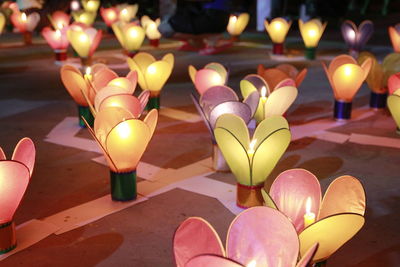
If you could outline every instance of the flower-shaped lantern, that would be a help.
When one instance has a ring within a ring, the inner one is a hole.
[[[388,91],[389,95],[391,95],[400,88],[400,72],[399,72],[392,74],[388,79],[387,86],[388,84]]]
[[[193,66],[189,64],[188,70],[190,78],[199,94],[201,95],[212,86],[223,85],[227,84],[228,76],[228,70],[224,66],[219,63],[213,62],[206,64],[203,69],[198,70]]]
[[[116,201],[127,201],[136,199],[137,195],[136,184],[136,168],[152,137],[157,123],[158,116],[158,112],[155,108],[149,112],[143,121],[121,106],[117,106],[107,105],[98,112],[96,116],[93,129],[88,125],[88,130],[101,148],[108,163],[110,170],[111,198]]]
[[[285,113],[296,99],[298,92],[295,83],[292,79],[288,78],[283,80],[271,89],[267,82],[260,76],[254,74],[250,74],[245,77],[240,83],[240,87],[243,98],[247,98],[252,92],[258,91],[260,95],[259,104],[256,112],[254,117],[258,124],[266,118],[277,115],[284,115]]]
[[[332,60],[328,68],[323,61],[322,63],[323,67],[333,90],[335,99],[334,112],[334,118],[339,120],[350,119],[352,107],[352,100],[366,78],[370,70],[372,63],[371,59],[367,59],[360,66],[354,58],[348,55],[339,55]]]
[[[89,27],[93,24],[96,18],[97,14],[97,13],[85,11],[86,10],[79,10],[71,12],[74,22],[83,24]]]
[[[247,13],[242,13],[238,14],[234,14],[230,15],[229,21],[227,26],[227,30],[228,32],[231,36],[232,41],[238,41],[240,36],[246,27],[249,21],[250,17],[251,16]]]
[[[284,41],[292,23],[292,21],[287,21],[286,19],[278,17],[273,19],[269,22],[265,19],[264,24],[265,28],[269,35],[273,43],[273,54],[280,55],[284,54]]]
[[[272,90],[274,87],[275,89],[278,84],[287,79],[292,79],[295,83],[295,85],[298,89],[306,76],[308,71],[306,67],[305,69],[299,70],[294,66],[290,64],[285,63],[277,65],[273,68],[266,68],[261,64],[258,65],[257,70],[257,74],[264,78],[264,79]]]
[[[399,134],[400,134],[400,88],[398,89],[388,96],[387,103],[387,105],[392,116],[396,124],[397,128],[396,132]]]
[[[48,14],[48,18],[54,30],[61,30],[68,27],[69,26],[71,17],[67,13],[60,11],[55,11],[55,12],[50,15],[51,14]]]
[[[291,140],[291,136],[288,123],[282,116],[271,116],[260,122],[255,131],[251,140],[247,126],[243,119],[233,114],[222,114],[217,120],[214,131],[216,141],[225,159],[237,181],[237,206],[244,208],[261,205],[262,201],[261,188],[263,188],[265,181],[287,148]]]
[[[82,66],[90,66],[92,63],[92,57],[100,42],[102,37],[102,31],[79,23],[74,23],[67,29],[67,38],[77,54],[78,54],[81,60]]]
[[[159,41],[161,37],[161,33],[158,31],[158,27],[160,24],[160,18],[153,20],[146,15],[141,17],[141,24],[145,31],[145,33],[148,39],[149,39],[150,45],[154,47],[158,47],[159,45]]]
[[[362,50],[372,35],[374,31],[374,26],[372,21],[368,20],[363,21],[358,27],[353,22],[349,20],[345,20],[341,26],[341,30],[342,36],[345,42],[349,49],[350,55],[356,58]]]
[[[263,189],[263,196],[265,200],[265,205],[277,209],[286,215],[294,225],[298,233],[300,241],[300,254],[305,255],[308,248],[315,243],[319,244],[318,250],[313,257],[313,262],[319,262],[324,261],[342,246],[360,230],[364,223],[364,216],[366,205],[365,191],[361,183],[356,178],[347,175],[338,177],[330,184],[321,202],[321,189],[317,177],[308,171],[303,169],[291,169],[281,173],[275,180],[272,185],[268,195]]]
[[[112,28],[116,37],[121,45],[124,49],[126,54],[130,57],[133,57],[138,51],[142,45],[145,37],[145,32],[143,28],[135,22],[126,23],[119,21],[113,24],[112,23]]]
[[[97,13],[98,9],[100,5],[100,0],[81,0],[82,5],[83,9],[87,12]]]
[[[69,44],[69,42],[67,36],[67,28],[65,27],[61,29],[52,30],[50,27],[44,27],[41,33],[44,38],[52,49],[53,49],[55,56],[56,63],[59,63],[66,60],[67,58],[67,51]]]
[[[2,13],[0,11],[0,35],[3,31],[6,23],[6,16]]]
[[[392,45],[394,52],[399,53],[400,51],[400,23],[399,23],[394,26],[390,26],[388,29],[389,35]]]
[[[315,59],[316,53],[316,48],[325,29],[327,24],[327,22],[323,23],[318,19],[312,19],[306,22],[303,22],[300,18],[299,22],[299,26],[301,35],[306,48],[305,53],[305,58],[311,60]]]
[[[170,76],[172,72],[174,65],[174,55],[170,53],[163,56],[161,60],[156,60],[150,53],[141,52],[136,54],[133,58],[127,58],[128,64],[131,70],[137,71],[138,75],[138,83],[142,90],[150,90],[150,96],[148,104],[147,109],[160,109],[160,94],[163,87]]]
[[[0,254],[6,253],[14,249],[17,245],[17,241],[15,227],[13,220],[14,215],[23,197],[29,183],[34,167],[36,150],[34,144],[30,138],[25,137],[19,141],[14,150],[11,160],[7,160],[3,151],[0,147],[0,204],[2,208],[0,210]]]
[[[254,207],[240,213],[232,222],[228,230],[225,249],[215,229],[204,219],[197,217],[191,217],[182,222],[175,232],[173,240],[173,250],[177,267],[200,267],[204,266],[219,267],[278,267],[282,266],[291,267],[307,267],[318,246],[316,244],[310,245],[307,251],[299,261],[299,250],[300,252],[299,240],[295,228],[285,215],[278,211],[267,207]]]
[[[100,10],[100,14],[103,20],[109,28],[112,24],[118,21],[119,14],[119,10],[115,7],[105,8],[101,7]]]
[[[36,12],[34,12],[28,15],[24,12],[15,12],[11,15],[10,19],[15,28],[17,28],[19,32],[23,34],[24,39],[24,43],[27,45],[31,45],[32,43],[32,33],[38,24],[40,20],[40,15]]]
[[[260,96],[258,92],[256,91],[250,94],[243,102],[239,101],[237,94],[229,87],[220,85],[211,87],[200,96],[200,101],[193,93],[191,96],[196,108],[203,119],[210,133],[213,147],[212,162],[214,170],[222,172],[229,171],[229,167],[222,155],[221,151],[217,145],[214,134],[217,119],[224,114],[234,114],[242,118],[247,125],[254,115],[258,105]]]
[[[135,18],[139,7],[138,4],[129,5],[127,4],[120,4],[116,6],[119,11],[119,20],[126,23],[130,22],[131,20]]]

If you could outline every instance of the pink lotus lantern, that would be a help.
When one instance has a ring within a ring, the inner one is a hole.
[[[17,28],[19,32],[23,34],[24,39],[24,43],[27,45],[31,45],[32,43],[32,33],[33,31],[36,27],[40,20],[40,16],[38,13],[34,12],[28,15],[25,13],[16,12],[12,14],[10,18],[13,25]]]
[[[206,65],[203,69],[197,70],[194,66],[190,65],[188,66],[189,75],[197,91],[201,95],[209,88],[213,86],[224,85],[227,83],[228,76],[228,72],[226,68],[222,65],[215,62],[213,62]]]
[[[70,23],[70,15],[67,14],[67,13],[60,11],[55,11],[52,15],[48,15],[49,21],[51,22],[53,29],[58,30],[56,29],[61,30],[68,27]]]
[[[299,236],[300,242],[300,254],[305,255],[309,247],[318,242],[319,246],[313,258],[312,262],[323,262],[355,235],[361,228],[365,221],[364,216],[366,205],[365,191],[362,185],[356,178],[347,175],[336,178],[329,186],[321,202],[321,189],[317,177],[308,171],[303,169],[292,169],[283,172],[274,180],[268,195],[263,189],[263,195],[266,206],[272,207],[277,209],[286,215],[294,225]]]
[[[151,46],[156,47],[160,46],[159,45],[159,41],[161,37],[161,33],[158,30],[158,25],[159,27],[161,21],[160,18],[153,20],[149,17],[146,15],[141,17],[141,24],[145,31],[146,36],[149,40]]]
[[[119,11],[116,7],[105,8],[101,7],[100,9],[100,13],[103,20],[106,23],[107,27],[111,27],[112,24],[118,21]]]
[[[368,20],[363,21],[358,27],[353,22],[349,20],[345,20],[341,26],[341,30],[342,36],[344,40],[350,51],[350,55],[356,58],[362,50],[372,35],[374,31],[374,26],[372,21]]]
[[[72,23],[67,32],[67,37],[72,46],[81,59],[83,66],[90,66],[92,62],[92,57],[100,42],[102,37],[102,31],[85,25],[80,23]]]
[[[7,160],[3,151],[0,147],[0,203],[1,207],[0,212],[0,254],[6,253],[14,249],[17,245],[15,226],[13,219],[15,212],[20,204],[29,183],[33,171],[36,151],[33,143],[30,138],[25,137],[19,141],[14,150],[11,160]]]
[[[266,207],[254,207],[240,213],[232,222],[228,230],[226,241],[226,249],[224,249],[222,242],[214,228],[204,219],[197,217],[191,217],[182,222],[174,234],[173,247],[175,259],[177,267],[187,267],[218,266],[235,267],[239,266],[248,267],[276,267],[280,266],[291,267],[304,267],[308,265],[317,248],[317,244],[310,245],[307,249],[307,253],[302,253],[302,257],[298,262],[300,248],[299,241],[296,231],[292,224],[285,215],[276,210]]]
[[[67,58],[67,51],[69,44],[69,42],[66,35],[67,29],[68,28],[65,28],[53,30],[49,27],[45,27],[42,31],[42,35],[49,45],[53,50],[55,54],[56,63],[59,63],[66,60]]]
[[[393,74],[389,77],[388,82],[388,86],[389,94],[391,95],[400,88],[400,72]]]

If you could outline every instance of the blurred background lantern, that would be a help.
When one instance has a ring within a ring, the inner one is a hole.
[[[53,30],[49,27],[44,27],[41,33],[44,38],[49,45],[53,50],[55,54],[55,57],[56,63],[59,63],[66,60],[67,58],[67,51],[69,44],[69,42],[67,36],[67,30],[66,26],[65,28]]]
[[[323,23],[318,19],[312,19],[306,22],[303,22],[300,18],[299,22],[299,26],[301,35],[306,48],[305,53],[305,58],[311,60],[315,59],[316,55],[316,49],[320,40],[321,37],[327,25],[327,22]]]
[[[355,58],[357,58],[359,53],[361,52],[368,41],[371,37],[374,31],[374,26],[372,21],[368,20],[362,21],[358,28],[353,22],[349,20],[345,20],[341,26],[341,30],[342,36],[346,44],[349,49],[349,54]]]
[[[352,100],[366,78],[370,70],[372,63],[371,59],[367,59],[360,66],[354,58],[348,55],[339,55],[332,60],[328,68],[323,61],[322,64],[330,84],[333,90],[335,99],[334,112],[334,118],[338,120],[345,120],[351,118]]]
[[[82,6],[84,10],[88,12],[97,13],[98,9],[100,5],[100,0],[81,0]]]
[[[141,24],[143,28],[145,31],[146,36],[149,40],[151,46],[156,47],[160,46],[159,45],[159,41],[161,37],[161,33],[158,31],[158,27],[160,24],[160,18],[159,18],[155,20],[154,21],[147,16],[146,15],[141,17]]]
[[[223,85],[227,84],[228,76],[228,70],[221,64],[216,62],[212,62],[205,65],[203,69],[197,70],[193,65],[189,65],[188,69],[189,75],[198,93],[201,95],[209,88],[213,86],[219,85]]]
[[[74,20],[74,22],[81,23],[87,26],[91,26],[94,22],[96,18],[97,14],[95,13],[82,10],[77,10],[79,11],[74,11],[71,13]]]
[[[32,44],[32,33],[38,24],[40,20],[40,16],[38,13],[34,12],[28,15],[26,13],[22,12],[15,12],[10,17],[11,21],[15,28],[17,28],[20,33],[23,34],[24,42],[27,46]]]
[[[102,17],[103,20],[107,26],[107,27],[111,27],[112,24],[118,21],[119,11],[116,7],[105,8],[101,7],[100,9],[100,13]]]
[[[394,52],[399,53],[400,51],[400,23],[399,23],[394,26],[389,26],[388,30],[390,39],[391,41]]]
[[[396,129],[397,134],[400,134],[400,88],[396,90],[388,96],[387,103],[388,108],[395,122],[397,131]]]
[[[120,21],[112,24],[112,28],[116,37],[123,48],[128,57],[133,57],[138,51],[142,45],[145,37],[145,33],[142,27],[137,24],[136,22],[126,23]]]
[[[251,16],[247,13],[242,13],[238,14],[234,14],[230,15],[229,21],[227,26],[227,30],[230,35],[231,35],[231,39],[234,41],[238,41],[240,36],[245,29],[249,21],[250,17]]]
[[[137,13],[139,7],[138,4],[128,5],[130,4],[120,4],[116,6],[119,11],[119,20],[122,22],[128,23],[129,22],[136,17],[136,13]]]
[[[264,25],[267,32],[272,41],[273,45],[273,54],[277,55],[281,55],[284,54],[284,44],[286,36],[289,30],[292,23],[292,21],[287,21],[286,19],[282,18],[274,18],[269,23],[268,20],[264,20]]]
[[[48,14],[48,18],[54,30],[58,30],[67,29],[70,23],[70,15],[67,14],[67,13],[60,11],[55,11],[55,12],[50,15],[51,14]]]

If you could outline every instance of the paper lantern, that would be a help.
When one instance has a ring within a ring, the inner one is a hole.
[[[260,95],[259,104],[256,112],[254,116],[258,124],[259,123],[266,118],[277,115],[282,115],[286,112],[297,97],[297,90],[293,80],[289,78],[282,81],[272,90],[262,77],[258,75],[251,74],[246,76],[240,83],[240,87],[243,98],[247,98],[252,92],[258,91]]]
[[[36,27],[40,20],[40,15],[36,12],[34,12],[28,15],[25,13],[16,12],[11,15],[10,19],[15,28],[17,28],[19,32],[23,34],[24,39],[24,43],[27,45],[31,45],[32,43],[32,33],[33,31]]]
[[[98,0],[81,0],[82,6],[84,10],[88,12],[97,13],[97,11],[100,5],[100,1]]]
[[[34,167],[36,150],[34,144],[30,138],[25,137],[19,141],[14,150],[11,160],[7,160],[3,151],[0,147],[0,185],[0,204],[2,208],[0,210],[0,254],[4,254],[14,249],[17,245],[17,241],[15,229],[15,225],[13,221],[14,215],[24,195],[30,180]]]
[[[399,53],[400,51],[400,23],[399,23],[394,26],[390,26],[388,29],[389,35],[392,45],[394,52]]]
[[[230,15],[229,21],[227,26],[227,30],[228,32],[231,36],[233,41],[237,41],[249,22],[250,16],[248,13],[241,13],[239,14],[234,14]]]
[[[358,28],[353,22],[349,20],[345,20],[341,26],[341,30],[342,36],[344,40],[350,51],[350,56],[357,57],[359,52],[361,52],[368,41],[372,35],[374,31],[374,26],[372,21],[366,20],[361,23]]]
[[[276,85],[283,84],[288,84],[292,83],[287,80],[288,79],[293,80],[296,87],[300,87],[300,86],[307,74],[308,71],[306,67],[300,71],[294,65],[284,63],[278,65],[273,68],[266,68],[261,64],[258,65],[257,70],[257,74],[261,76],[267,83],[270,89],[272,90],[278,86]]]
[[[346,175],[336,178],[329,186],[321,202],[321,189],[317,177],[308,171],[303,169],[292,169],[282,172],[274,181],[268,194],[263,190],[263,195],[267,206],[277,209],[286,215],[294,225],[298,233],[300,241],[300,254],[305,255],[307,249],[313,244],[318,243],[319,247],[313,258],[313,262],[319,262],[324,261],[342,246],[360,230],[364,223],[364,216],[366,205],[365,191],[361,183],[354,177]],[[307,226],[304,225],[313,214],[316,221]],[[311,203],[307,213],[307,202]]]
[[[397,133],[400,134],[400,89],[398,89],[388,96],[387,101],[387,105],[392,116],[396,124],[397,128]]]
[[[0,13],[0,35],[3,31],[6,23],[6,18],[4,14],[2,13]]]
[[[210,133],[213,149],[212,159],[213,169],[217,171],[224,172],[229,171],[229,168],[216,142],[214,134],[214,130],[217,119],[224,114],[234,114],[242,118],[246,124],[251,120],[257,108],[260,96],[257,91],[252,93],[242,102],[239,99],[235,92],[230,88],[226,86],[212,86],[198,99],[195,95],[191,94],[191,97],[197,110],[203,119],[206,126]]]
[[[74,49],[81,59],[83,66],[90,66],[91,64],[92,57],[100,42],[102,37],[102,31],[100,30],[77,23],[73,23],[67,30],[67,37],[70,43]]]
[[[176,264],[177,267],[200,267],[204,266],[219,267],[236,267],[240,266],[247,267],[260,267],[271,266],[304,267],[308,265],[317,248],[317,243],[310,246],[308,251],[298,262],[299,246],[299,241],[295,229],[287,217],[278,211],[267,207],[254,207],[240,213],[232,222],[228,230],[226,241],[226,251],[216,231],[208,222],[201,218],[197,217],[191,217],[182,222],[175,232],[173,240],[173,247]]]
[[[396,73],[391,75],[388,80],[387,84],[388,86],[388,91],[390,95],[392,94],[399,89],[400,89],[400,72],[398,72]]]
[[[139,7],[138,4],[129,5],[127,4],[119,4],[121,5],[117,5],[117,7],[119,11],[119,20],[123,22],[129,22],[136,17],[136,13],[137,13]]]
[[[318,45],[320,39],[326,27],[327,23],[327,22],[323,23],[318,19],[312,19],[306,22],[303,22],[300,18],[299,22],[299,26],[301,35],[306,48],[305,55],[306,58],[311,60],[315,59],[315,56],[316,48]]]
[[[141,46],[143,42],[145,37],[145,33],[142,27],[135,22],[127,23],[117,22],[112,24],[112,28],[116,37],[121,45],[124,49],[129,57],[133,56],[137,53]]]
[[[139,85],[142,90],[150,90],[150,97],[147,109],[160,109],[160,94],[163,87],[170,76],[172,72],[174,65],[174,55],[170,53],[163,56],[161,60],[157,60],[150,54],[145,52],[141,52],[136,54],[133,58],[126,58],[130,69],[137,71],[138,75],[138,79]]]
[[[323,61],[322,63],[323,67],[333,90],[335,99],[334,114],[334,118],[340,120],[350,119],[351,115],[352,100],[366,78],[370,70],[372,63],[371,59],[367,59],[360,66],[354,58],[348,55],[339,55],[332,60],[328,68]]]
[[[67,28],[53,30],[49,27],[44,27],[41,33],[44,38],[49,45],[53,50],[55,54],[55,59],[57,64],[58,63],[64,61],[67,59],[67,49],[69,45],[69,42],[67,38]]]
[[[70,3],[70,7],[71,11],[76,11],[80,9],[80,5],[79,1],[76,0],[72,0]]]
[[[197,70],[193,65],[189,65],[188,69],[189,75],[197,91],[201,95],[209,88],[213,86],[222,85],[227,84],[228,76],[228,72],[226,68],[222,65],[213,61],[212,63],[205,65],[203,69]]]
[[[78,11],[73,11],[71,14],[73,18],[76,23],[81,23],[87,26],[91,26],[94,22],[96,18],[97,14],[98,13],[93,12],[89,12],[84,10],[76,10]]]
[[[119,11],[116,7],[105,8],[101,7],[100,9],[100,13],[104,22],[105,22],[108,27],[111,27],[112,24],[118,21]]]
[[[273,54],[280,55],[282,55],[284,51],[284,41],[292,23],[291,21],[287,21],[286,19],[282,18],[274,18],[269,23],[266,19],[264,23],[265,28],[269,35],[273,43]]]
[[[61,30],[68,27],[70,23],[70,15],[67,14],[67,13],[60,11],[56,11],[50,15],[48,15],[48,18],[54,30]]]
[[[149,112],[143,121],[134,117],[126,109],[119,106],[110,106],[102,109],[97,113],[93,129],[87,124],[88,129],[101,148],[110,168],[110,173],[111,195],[113,200],[118,201],[127,201],[136,199],[137,195],[136,184],[136,168],[154,132],[157,122],[158,116],[158,112],[155,108]]]
[[[237,206],[246,208],[262,204],[261,188],[263,187],[265,181],[289,145],[291,137],[287,121],[282,116],[271,116],[260,122],[255,131],[251,140],[247,126],[243,119],[233,114],[222,114],[217,120],[214,131],[216,141],[222,153],[237,181]]]
[[[146,15],[141,17],[141,24],[143,28],[145,31],[145,33],[150,42],[150,45],[154,47],[158,47],[159,45],[159,39],[161,38],[161,34],[158,30],[158,26],[160,25],[160,20],[159,18],[153,21]]]

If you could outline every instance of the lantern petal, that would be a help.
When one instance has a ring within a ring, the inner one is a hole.
[[[239,101],[238,97],[234,91],[230,88],[226,86],[221,85],[219,86],[213,86],[207,89],[200,97],[199,103],[203,108],[205,113],[208,115],[215,106],[224,102],[229,101]]]
[[[212,267],[244,267],[244,266],[229,259],[219,256],[211,254],[207,254],[209,255],[200,255],[195,257],[188,261],[185,265],[185,267],[205,267],[203,266]]]
[[[138,75],[137,71],[133,70],[129,72],[126,77],[131,83],[132,84],[131,86],[132,90],[131,94],[133,94],[135,91],[137,84],[138,79]]]
[[[193,84],[195,83],[195,78],[197,71],[195,67],[191,65],[189,65],[188,70],[190,78]]]
[[[400,89],[400,73],[395,73],[397,74],[392,74],[389,78],[387,84],[389,92],[390,95],[394,93],[396,90]]]
[[[1,188],[0,201],[1,205],[0,214],[0,224],[6,223],[11,221],[14,215],[14,214],[20,203],[28,185],[30,177],[29,169],[23,164],[15,161],[0,161],[0,182]]]
[[[173,69],[174,65],[174,55],[171,53],[167,53],[167,54],[163,56],[161,60],[167,62],[170,66],[171,70]]]
[[[64,65],[61,69],[60,71],[61,77],[62,82],[69,93],[76,103],[81,106],[88,106],[88,104],[82,94],[81,90],[88,90],[86,81],[83,78],[81,73],[75,67],[68,65]]]
[[[308,70],[309,69],[305,68],[304,69],[300,71],[295,79],[296,87],[299,88],[307,74]]]
[[[260,123],[256,128],[253,135],[253,139],[256,139],[257,141],[255,145],[256,149],[260,143],[261,144],[262,140],[263,140],[274,132],[279,129],[289,129],[289,125],[287,121],[284,117],[275,115],[265,119],[265,120],[261,121]]]
[[[384,58],[382,64],[381,63],[384,73],[384,81],[387,81],[389,77],[393,74],[400,72],[400,54],[398,53],[391,53]]]
[[[150,130],[150,139],[153,135],[157,124],[158,118],[158,111],[157,109],[153,109],[149,111],[149,112],[144,119],[144,121],[148,126]]]
[[[216,123],[215,127],[220,127],[225,129],[234,134],[235,136],[242,145],[244,148],[248,148],[249,144],[249,138],[250,140],[248,129],[245,122],[244,123],[243,119],[236,115],[232,114],[222,114],[218,119]]]
[[[356,234],[360,230],[363,225],[365,220],[364,217],[358,214],[346,213],[327,217],[307,227],[299,234],[300,244],[300,255],[304,256],[309,248],[315,243],[319,244],[318,250],[314,256],[312,261],[317,262],[325,260],[335,252]]]
[[[397,95],[396,92],[400,90],[397,90],[394,94],[389,96],[387,100],[387,104],[390,112],[398,128],[400,127],[400,95]]]
[[[267,69],[262,76],[267,83],[271,91],[272,92],[278,88],[277,86],[281,81],[285,79],[290,78],[286,73],[281,70],[277,69]]]
[[[15,148],[11,159],[19,162],[23,164],[28,168],[31,177],[32,174],[35,162],[36,151],[35,146],[33,142],[30,138],[26,137],[21,139],[18,143]]]
[[[257,264],[256,266],[284,266],[286,267],[295,266],[297,260],[299,248],[299,241],[295,229],[287,217],[278,211],[267,207],[254,207],[246,210],[239,214],[232,222],[228,230],[226,245],[226,251],[227,257],[240,263],[246,266],[254,260]]]
[[[265,110],[264,110],[266,118],[275,115],[283,115],[289,108],[295,100],[297,96],[297,92],[298,93],[296,88],[292,86],[284,86],[286,87],[282,87],[277,90],[273,91],[271,94],[268,98],[266,103],[265,104]]]
[[[205,254],[211,254],[221,256],[225,255],[222,243],[216,231],[208,222],[201,218],[197,217],[190,217],[181,223],[175,232],[173,239],[173,248],[176,264],[179,267],[184,267],[189,260],[197,256]]]
[[[99,45],[100,42],[102,37],[102,30],[96,30],[96,33],[93,39],[92,38],[92,42],[89,49],[89,56],[92,56]]]
[[[143,52],[139,52],[132,58],[139,68],[138,72],[141,71],[139,72],[145,73],[149,65],[156,61],[156,60],[151,54]]]
[[[238,183],[245,185],[251,185],[250,172],[250,164],[246,149],[248,146],[244,147],[242,143],[239,141],[238,137],[231,132],[225,128],[221,128],[217,127],[219,128],[214,129],[214,135],[217,143],[226,161],[232,172],[235,176]],[[225,114],[220,117],[221,118],[224,116],[229,115],[236,116],[231,114]],[[218,126],[219,119],[217,123]]]
[[[198,70],[195,76],[195,81],[194,83],[196,88],[200,95],[201,95],[207,90],[211,87],[219,85],[224,85],[224,81],[222,77],[215,70],[207,69],[200,69],[202,70]]]
[[[278,89],[283,87],[288,86],[296,87],[296,84],[294,79],[290,78],[287,78],[283,80],[278,83],[274,89],[274,91]]]
[[[96,71],[92,68],[93,74],[93,81],[92,81],[94,88],[98,91],[100,91],[102,88],[106,87],[109,82],[116,78],[118,78],[118,75],[112,70],[107,67],[102,67],[104,68],[101,68]]]
[[[2,148],[0,146],[0,161],[5,160],[6,160],[6,156]]]
[[[143,91],[139,94],[138,98],[141,104],[141,112],[142,114],[147,105],[150,95],[150,91],[146,90],[144,91]]]
[[[119,172],[129,172],[136,169],[137,165],[145,150],[151,138],[151,130],[147,124],[137,119],[130,119],[121,122],[114,127],[109,133],[106,139],[106,149],[114,162]]]
[[[113,95],[109,96],[106,98],[100,103],[99,110],[101,110],[108,107],[119,107],[124,109],[128,111],[131,115],[131,117],[136,118],[140,117],[141,111],[141,105],[139,100],[135,97],[131,95],[123,94],[119,94],[121,95]]]
[[[360,33],[358,42],[361,47],[362,48],[367,42],[371,37],[374,31],[374,27],[373,22],[369,20],[364,20],[359,26],[359,33]]]
[[[260,95],[258,91],[255,91],[251,93],[244,99],[243,103],[244,103],[250,108],[251,112],[251,116],[252,118],[257,110],[259,103]]]
[[[264,206],[269,207],[274,209],[278,209],[275,202],[274,201],[271,197],[265,190],[266,189],[262,188],[261,191],[264,202]]]
[[[144,74],[145,79],[148,87],[148,90],[155,92],[157,92],[161,90],[170,76],[172,71],[171,65],[168,63],[164,61],[157,61],[149,65]]]
[[[224,85],[227,81],[228,75],[228,73],[226,69],[222,64],[216,62],[212,62],[210,63],[209,63],[203,68],[207,69],[211,69],[216,71],[221,77],[224,82]]]
[[[226,114],[234,114],[242,118],[245,123],[248,124],[251,119],[251,109],[245,104],[241,102],[229,101],[227,101],[215,106],[211,111],[209,116],[209,120],[212,128],[213,127],[214,128],[217,120],[221,115]]]
[[[244,79],[240,81],[240,87],[243,98],[247,98],[253,91],[257,91],[261,93],[262,88],[265,87],[267,95],[270,93],[268,85],[265,81],[260,75],[250,74],[251,75],[247,75]]]
[[[40,16],[39,13],[35,12],[33,12],[27,16],[26,30],[30,32],[31,32],[35,29],[38,24],[40,20]]]
[[[325,194],[323,199],[318,217],[318,220],[322,219],[335,214],[344,213],[354,213],[364,215],[366,206],[366,201],[365,192],[363,187],[359,180],[354,177],[346,175],[336,178],[329,186]]]
[[[332,80],[334,84],[335,95],[337,98],[337,100],[348,102],[351,102],[357,92],[360,88],[365,78],[365,73],[362,68],[357,65],[353,64],[344,64],[336,69],[332,77]],[[346,75],[349,71],[352,75]]]
[[[382,67],[378,62],[376,58],[373,54],[369,52],[364,51],[359,54],[358,61],[358,63],[362,65],[366,60],[370,59],[372,63],[371,68],[366,79],[366,81],[370,89],[374,92],[381,93],[382,89],[387,90],[385,89],[384,88],[384,84],[383,77],[384,75]]]
[[[133,84],[131,82],[128,78],[123,77],[119,77],[110,81],[107,85],[108,86],[114,86],[124,88],[128,93],[132,95],[134,90]]]
[[[311,261],[315,254],[318,248],[318,243],[316,243],[310,247],[304,254],[303,256],[297,264],[296,267],[305,267],[309,266]]]
[[[285,64],[280,64],[275,67],[275,68],[280,70],[287,74],[290,78],[295,79],[297,76],[299,72],[296,67],[292,66],[294,65],[283,63]]]
[[[210,133],[212,139],[215,143],[215,139],[213,130],[208,120],[206,115],[203,111],[203,110],[200,106],[198,102],[199,101],[194,94],[190,94],[190,96],[196,108],[196,109],[202,118],[206,126]]]
[[[138,80],[139,86],[140,86],[142,90],[148,90],[148,87],[145,80],[144,73],[141,69],[141,68],[133,59],[128,57],[127,60],[127,62],[131,71],[136,71],[138,75]]]
[[[321,190],[319,182],[315,175],[308,171],[303,169],[291,169],[280,173],[273,183],[269,192],[270,196],[274,201],[277,206],[278,210],[288,216],[298,232],[304,229],[304,214],[306,214],[306,204],[308,197],[311,201],[311,207],[310,211],[317,215],[318,213],[321,201]]]
[[[98,110],[99,112],[100,108],[101,102],[108,97],[114,95],[119,95],[124,94],[129,95],[129,90],[126,89],[122,87],[114,86],[107,86],[105,87],[97,93],[94,99],[94,106],[97,112]]]

